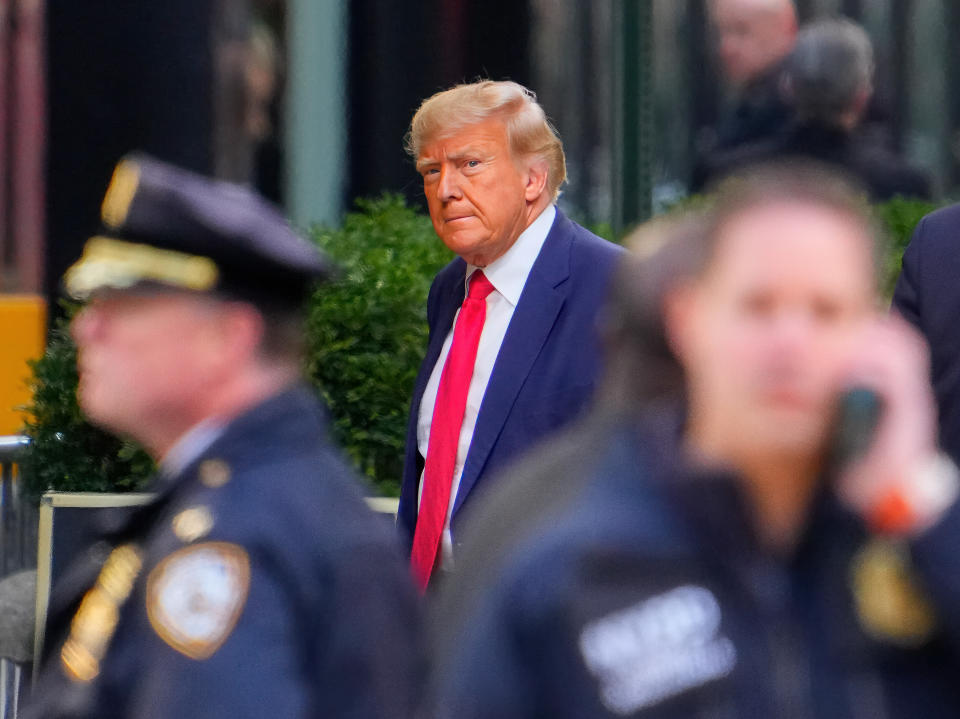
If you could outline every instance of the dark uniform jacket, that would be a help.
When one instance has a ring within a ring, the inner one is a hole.
[[[456,616],[443,614],[428,714],[432,717],[502,719],[624,716],[669,719],[916,717],[956,717],[960,711],[960,626],[960,557],[960,511],[955,507],[939,525],[909,544],[879,543],[825,491],[813,510],[805,536],[791,556],[773,557],[758,544],[735,479],[676,466],[671,458],[676,445],[662,457],[643,449],[633,425],[604,429],[601,448],[576,461],[563,446],[540,456],[545,475],[528,463],[525,476],[512,477],[513,486],[559,484],[567,507],[551,502],[545,517],[529,511],[530,526],[505,558],[486,557],[486,565],[459,563],[445,592],[455,591],[477,571],[489,585]],[[564,471],[550,458],[566,454]]]
[[[52,594],[47,659],[27,717],[48,719],[82,717],[138,719],[230,717],[407,717],[417,692],[420,657],[415,599],[388,520],[370,514],[351,473],[327,440],[321,407],[307,388],[297,387],[276,396],[231,422],[222,435],[179,475],[156,480],[157,499],[119,527],[114,527],[68,573]]]
[[[939,411],[940,443],[956,462],[960,462],[960,333],[958,325],[960,312],[960,204],[934,211],[920,221],[903,256],[903,265],[893,296],[893,308],[920,330],[929,344],[931,356],[931,376]]]

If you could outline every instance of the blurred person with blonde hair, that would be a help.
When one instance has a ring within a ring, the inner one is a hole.
[[[425,715],[439,719],[625,716],[654,719],[726,717],[951,717],[956,715],[960,597],[958,474],[956,466],[937,451],[934,410],[923,342],[907,324],[884,313],[878,298],[879,239],[858,190],[821,166],[763,166],[725,183],[701,219],[659,230],[666,241],[648,258],[628,256],[616,277],[605,334],[607,355],[624,365],[670,348],[683,379],[649,383],[615,370],[606,378],[607,420],[553,445],[521,467],[531,495],[517,500],[535,520],[532,530],[502,529],[513,534],[496,555],[485,551],[484,519],[499,512],[480,506],[468,527],[463,556],[440,595],[438,635]]]

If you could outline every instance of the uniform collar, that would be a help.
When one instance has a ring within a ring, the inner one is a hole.
[[[208,418],[196,424],[182,436],[166,454],[161,461],[159,469],[162,476],[173,477],[179,475],[190,464],[208,449],[224,431],[224,425],[215,418]]]

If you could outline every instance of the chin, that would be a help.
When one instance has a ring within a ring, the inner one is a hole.
[[[479,248],[477,243],[473,242],[468,238],[459,237],[455,235],[448,237],[444,237],[443,242],[452,252],[465,259],[478,252]]]
[[[794,423],[787,425],[775,426],[769,425],[765,428],[761,428],[754,434],[756,446],[762,446],[773,452],[796,456],[809,456],[821,451],[823,439],[823,432],[821,427],[800,423]]]
[[[825,425],[821,413],[794,408],[786,409],[782,407],[756,413],[757,419],[745,433],[758,446],[765,446],[770,449],[792,454],[807,454],[818,451],[821,446],[825,432]]]
[[[117,413],[110,410],[116,404],[92,389],[81,385],[78,389],[78,403],[85,417],[92,423],[103,429],[115,433],[119,431]]]

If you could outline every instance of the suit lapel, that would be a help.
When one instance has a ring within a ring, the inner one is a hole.
[[[453,324],[454,317],[463,302],[465,289],[464,280],[466,266],[463,262],[462,271],[455,273],[454,279],[448,286],[439,288],[436,321],[431,324],[430,340],[415,383],[411,416],[411,425],[414,431],[414,442],[416,438],[415,432],[420,405],[424,391],[440,354],[445,340]]]
[[[478,478],[500,434],[517,397],[546,341],[566,299],[566,291],[560,286],[569,276],[569,260],[572,235],[565,226],[569,221],[558,209],[556,219],[527,280],[497,357],[481,406],[454,506],[454,514],[458,511]]]

